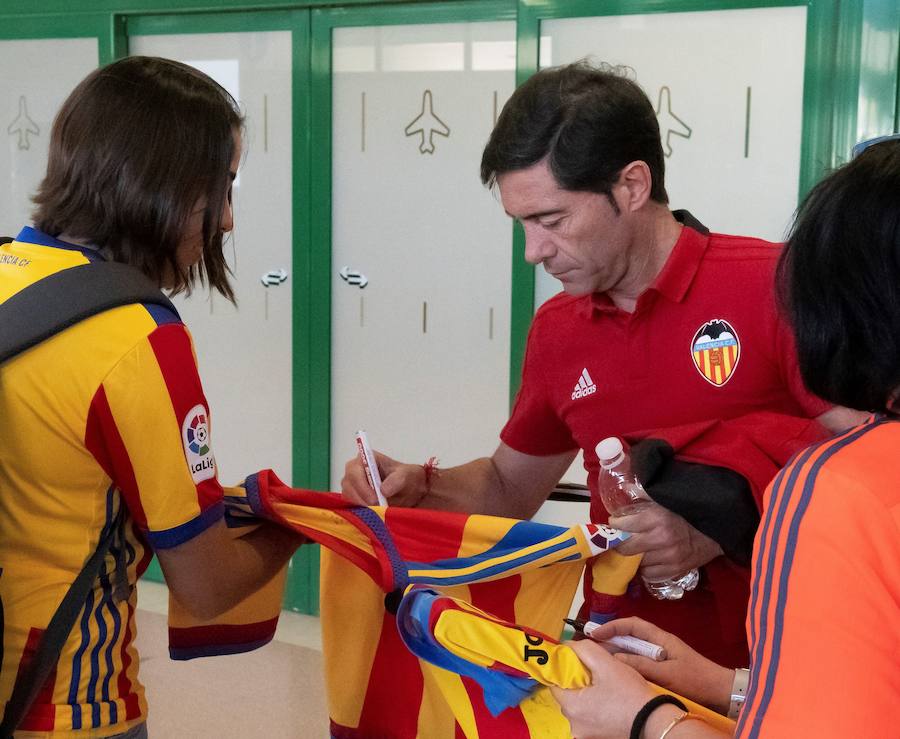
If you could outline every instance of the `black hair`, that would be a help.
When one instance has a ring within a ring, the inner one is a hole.
[[[787,312],[795,334],[801,374],[809,390],[838,405],[869,411],[889,411],[889,398],[900,385],[900,141],[895,140],[873,145],[815,186],[803,202],[778,267],[779,302]]]
[[[47,173],[35,196],[35,226],[55,237],[62,233],[85,240],[109,252],[113,260],[131,264],[161,284],[168,278],[175,292],[189,290],[195,280],[205,281],[230,300],[234,300],[222,247],[221,218],[226,199],[232,197],[230,168],[243,120],[231,95],[208,76],[185,64],[161,58],[135,56],[122,59],[89,74],[66,99],[56,117],[51,134]],[[200,265],[180,269],[175,256],[190,217],[199,202],[203,207],[203,257]]]
[[[529,167],[547,158],[551,171],[561,188],[574,191],[589,191],[605,195],[614,203],[610,193],[622,169],[635,160],[648,164],[652,179],[650,199],[663,204],[668,202],[664,181],[665,165],[657,117],[650,100],[637,84],[609,65],[594,66],[583,60],[574,64],[540,70],[516,90],[504,107],[483,153],[481,164],[481,178],[484,185],[493,186],[500,175]]]

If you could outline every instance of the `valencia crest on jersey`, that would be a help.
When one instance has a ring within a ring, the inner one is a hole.
[[[739,338],[733,327],[724,319],[712,319],[701,326],[695,334],[691,343],[692,358],[695,366],[702,377],[713,386],[722,387],[731,377],[740,359],[741,349]]]

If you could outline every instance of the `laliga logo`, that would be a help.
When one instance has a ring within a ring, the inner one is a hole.
[[[208,413],[203,405],[197,405],[186,414],[182,429],[182,434],[186,457],[193,481],[197,483],[215,477],[215,462],[211,451]]]
[[[605,524],[592,524],[582,524],[585,533],[594,553],[602,552],[607,550],[624,539],[623,532],[613,528]]]
[[[204,455],[209,452],[208,439],[208,426],[206,416],[201,413],[197,413],[192,419],[187,429],[186,434],[187,439],[190,450],[196,454]]]

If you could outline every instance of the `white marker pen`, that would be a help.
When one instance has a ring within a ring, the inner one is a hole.
[[[374,453],[369,444],[365,431],[361,430],[356,432],[355,438],[359,456],[364,468],[368,482],[376,494],[378,504],[385,507],[389,504],[381,491],[381,480]]]
[[[596,640],[598,644],[611,646],[616,651],[621,651],[646,657],[655,661],[663,661],[667,659],[667,653],[664,647],[652,643],[633,636],[626,635],[622,636],[617,635],[605,640]],[[593,639],[592,635],[601,625],[594,622],[569,619],[567,618],[565,622],[573,627],[577,632],[582,633],[589,638]]]

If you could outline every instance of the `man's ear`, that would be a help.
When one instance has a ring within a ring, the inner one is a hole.
[[[652,175],[648,165],[643,160],[636,160],[626,165],[621,169],[616,186],[618,191],[616,200],[622,212],[634,212],[643,207],[650,198],[652,187]]]

